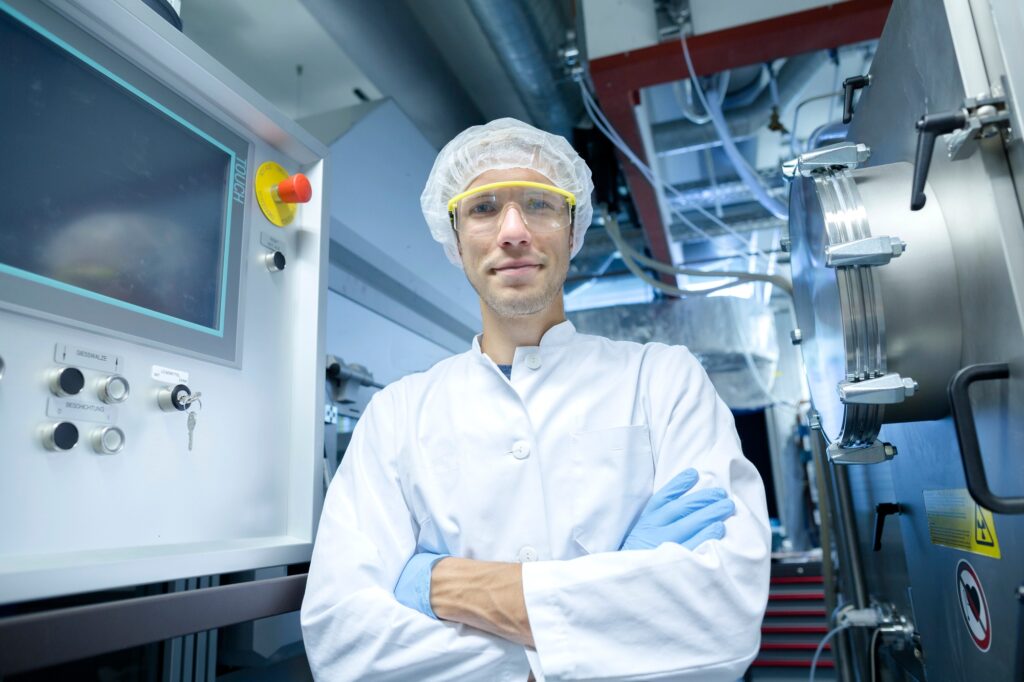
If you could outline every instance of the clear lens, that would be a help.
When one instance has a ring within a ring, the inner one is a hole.
[[[508,208],[514,207],[530,230],[536,232],[552,232],[567,228],[571,222],[571,209],[566,197],[556,192],[534,187],[513,186],[487,189],[463,198],[458,204],[455,211],[455,227],[461,233],[472,235],[485,235],[494,233],[498,230]]]

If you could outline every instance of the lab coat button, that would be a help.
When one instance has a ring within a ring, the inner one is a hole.
[[[521,460],[527,458],[530,453],[530,446],[528,442],[524,441],[518,441],[514,443],[511,451],[514,457]]]
[[[530,369],[533,370],[539,369],[541,366],[541,359],[539,353],[531,353],[526,356],[525,361],[526,366]]]
[[[521,562],[532,562],[537,560],[538,558],[537,550],[530,546],[523,546],[518,553],[518,560]]]

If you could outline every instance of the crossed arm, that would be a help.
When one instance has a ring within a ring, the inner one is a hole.
[[[521,645],[535,647],[533,635],[528,618],[522,582],[522,564],[491,562],[448,557],[435,564],[430,579],[430,603],[438,619],[463,623]]]
[[[401,603],[436,618],[465,624],[518,644],[535,648],[523,587],[521,564],[470,560],[423,553],[414,555],[403,571],[395,587],[395,595]],[[686,469],[653,495],[623,543],[621,550],[652,549],[665,542],[680,544],[692,550],[706,540],[721,539],[724,535],[724,520],[735,512],[735,505],[721,488],[710,488],[691,493],[699,478],[695,469]]]

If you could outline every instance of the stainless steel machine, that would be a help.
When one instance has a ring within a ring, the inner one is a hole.
[[[846,142],[811,151],[785,165],[792,182],[790,232],[798,333],[814,405],[836,489],[840,537],[848,541],[839,566],[847,602],[880,613],[883,656],[892,679],[965,680],[1024,680],[1024,409],[1024,46],[1024,5],[1016,0],[895,0],[870,73],[849,83],[850,90],[861,88],[859,103],[848,97],[851,121]]]

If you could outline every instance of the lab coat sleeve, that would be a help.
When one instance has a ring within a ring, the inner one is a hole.
[[[723,486],[736,504],[736,514],[727,520],[724,539],[706,542],[693,551],[671,542],[652,550],[599,553],[568,560],[523,564],[523,585],[528,614],[541,665],[546,681],[598,678],[602,680],[653,679],[733,681],[741,677],[759,650],[760,628],[767,602],[770,567],[770,532],[763,484],[755,467],[743,456],[731,413],[718,396],[699,363],[683,347],[657,347],[646,372],[647,413],[656,460],[655,491],[686,467],[696,467],[701,477],[698,487]]]
[[[375,395],[357,426],[342,463],[326,495],[300,616],[308,661],[317,680],[525,680],[530,672],[522,647],[463,625],[435,620],[398,602],[392,591],[408,559],[416,552],[417,524],[406,503],[398,475],[394,432],[401,424],[390,389]]]

